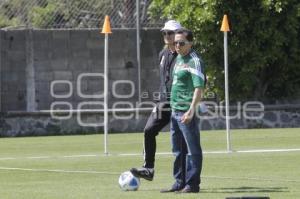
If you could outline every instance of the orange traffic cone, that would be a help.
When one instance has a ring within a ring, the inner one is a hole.
[[[226,14],[223,16],[223,18],[221,28],[220,30],[224,32],[226,32],[230,31],[228,22],[228,18]]]
[[[103,26],[102,31],[101,33],[105,34],[109,34],[113,32],[111,32],[110,20],[108,14],[107,16],[106,14],[105,19]]]

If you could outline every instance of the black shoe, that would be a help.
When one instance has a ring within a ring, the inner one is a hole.
[[[176,192],[177,193],[199,193],[200,189],[199,187],[192,188],[191,186],[187,185],[181,190]]]
[[[164,193],[177,192],[183,189],[183,186],[179,186],[179,185],[175,183],[170,189],[163,189],[159,192],[162,193]]]
[[[154,176],[154,169],[152,168],[146,168],[142,167],[144,168],[134,168],[130,169],[130,172],[136,177],[140,178],[144,178],[145,180],[152,181]]]
[[[176,188],[171,188],[169,189],[164,189],[160,190],[160,193],[164,193],[177,192],[181,190]]]

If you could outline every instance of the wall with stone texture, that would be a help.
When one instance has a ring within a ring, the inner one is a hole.
[[[260,118],[255,118],[255,115],[253,113],[247,114],[249,118],[245,118],[241,113],[241,117],[232,119],[230,121],[230,127],[233,129],[239,129],[268,128],[300,128],[300,105],[294,105],[290,104],[288,105],[272,105],[270,108],[267,104],[264,111],[260,113],[262,117]],[[209,130],[210,129],[226,129],[226,122],[223,117],[219,117],[211,119],[207,119],[204,118],[201,122],[201,128]],[[229,115],[236,115],[236,111],[232,111]]]
[[[69,119],[56,119],[48,113],[36,113],[14,112],[4,114],[3,112],[0,116],[0,137],[15,136],[58,135],[103,133],[103,127],[93,126],[95,124],[103,123],[103,113],[90,113],[84,112],[80,114],[75,112]],[[291,108],[285,107],[287,108],[273,108],[273,110],[267,109],[263,112],[261,112],[263,116],[261,119],[246,119],[243,117],[231,120],[230,124],[232,129],[272,128],[300,128],[300,106],[291,106]],[[147,121],[150,111],[142,111],[144,112],[117,113],[118,119],[110,113],[109,116],[109,125],[108,127],[109,133],[136,132],[142,132]],[[206,119],[205,115],[201,115],[200,125],[200,129],[204,130],[221,129],[226,129],[226,124],[223,118],[219,117],[212,119]],[[166,126],[162,131],[169,132],[169,126]],[[87,126],[80,125],[80,121]],[[235,112],[231,112],[231,116],[235,114]],[[61,117],[62,115],[55,115]]]

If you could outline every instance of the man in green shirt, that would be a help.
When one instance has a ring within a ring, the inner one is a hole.
[[[173,75],[173,80],[171,92],[171,106],[172,110],[171,121],[171,129],[172,151],[175,156],[173,171],[175,182],[171,188],[166,190],[161,190],[161,192],[166,192],[193,193],[199,192],[200,188],[200,177],[202,166],[202,150],[200,144],[199,120],[196,116],[196,112],[202,96],[205,84],[205,80],[204,65],[201,59],[192,48],[193,36],[192,32],[183,28],[175,33],[175,48],[178,54],[174,68]]]

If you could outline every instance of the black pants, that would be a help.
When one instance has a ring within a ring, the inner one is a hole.
[[[149,168],[154,168],[155,157],[156,149],[156,137],[159,133],[166,125],[170,123],[171,111],[169,102],[161,102],[156,105],[155,110],[156,108],[155,112],[154,109],[148,119],[147,123],[144,130],[144,144],[145,160],[144,167]]]

